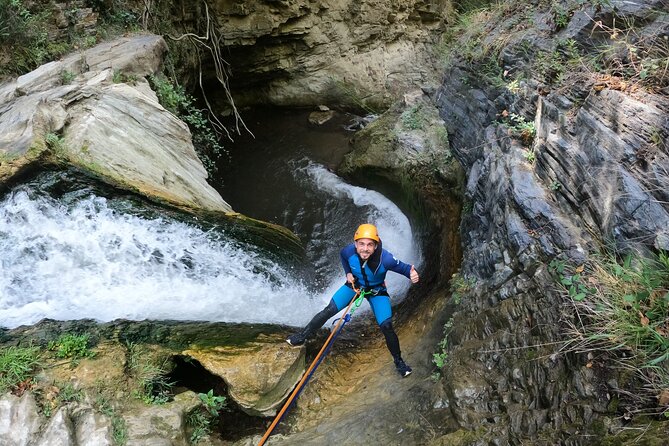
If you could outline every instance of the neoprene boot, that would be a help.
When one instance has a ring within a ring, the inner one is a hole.
[[[315,315],[312,319],[302,331],[291,335],[286,340],[287,343],[292,346],[301,346],[305,341],[316,333],[330,317],[334,316],[338,311],[335,303],[331,300],[330,304],[321,311]]]
[[[401,356],[398,355],[394,357],[394,362],[396,369],[401,376],[405,377],[412,373],[412,371],[411,367],[407,365],[401,357]]]

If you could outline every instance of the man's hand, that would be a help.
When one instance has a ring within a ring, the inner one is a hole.
[[[413,265],[412,265],[410,273],[410,279],[412,283],[417,283],[419,280],[419,275]]]
[[[347,273],[346,278],[348,283],[349,283],[353,286],[355,286],[355,278],[352,273]]]

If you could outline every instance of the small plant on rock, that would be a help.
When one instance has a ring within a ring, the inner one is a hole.
[[[65,142],[62,137],[54,133],[48,133],[45,137],[45,142],[48,148],[52,150],[55,154],[59,155],[63,154],[66,150]]]
[[[112,77],[112,82],[116,84],[121,83],[126,83],[134,86],[137,82],[137,75],[133,74],[127,74],[119,70],[114,70]]]
[[[190,441],[195,444],[197,443],[212,432],[212,426],[218,417],[220,413],[225,407],[226,398],[222,396],[213,395],[213,388],[206,393],[199,393],[198,396],[202,404],[189,413],[186,421],[191,430]]]
[[[201,161],[209,173],[216,172],[216,160],[226,152],[220,143],[219,138],[203,110],[196,107],[194,98],[186,93],[183,87],[176,85],[164,76],[149,76],[149,82],[157,95],[161,105],[188,124],[192,134],[193,144]]]
[[[404,128],[411,130],[418,130],[423,129],[426,124],[426,118],[422,109],[421,104],[415,104],[410,108],[404,111],[401,116],[401,121]]]
[[[55,351],[56,358],[69,358],[75,361],[85,358],[92,358],[96,354],[89,349],[89,335],[85,334],[81,335],[67,333],[61,335],[57,340],[49,342],[48,347],[49,350]]]
[[[553,8],[553,17],[556,29],[560,29],[564,28],[568,25],[570,18],[570,11],[566,10],[565,8],[558,4],[554,4],[552,10]]]
[[[534,140],[536,133],[535,125],[533,121],[528,121],[524,116],[513,113],[509,113],[505,111],[503,114],[503,123],[507,125],[511,134],[522,141],[525,146],[531,146]]]
[[[518,79],[513,79],[506,85],[506,89],[512,93],[514,94],[518,94],[520,90],[520,83]]]
[[[444,324],[443,331],[444,334],[442,339],[438,345],[438,350],[435,354],[434,352],[432,361],[439,370],[433,375],[433,378],[439,378],[441,370],[447,362],[449,354],[448,353],[448,336],[453,326],[453,316]]]
[[[211,389],[206,393],[199,393],[198,396],[201,401],[203,406],[212,416],[216,417],[219,415],[219,411],[225,407],[226,397],[222,396],[218,396],[213,394],[213,389]]]
[[[453,274],[450,284],[450,289],[452,297],[452,301],[457,305],[461,304],[462,297],[472,289],[475,284],[475,279],[466,277],[458,272],[458,273]]]
[[[81,401],[83,398],[83,391],[74,387],[72,383],[67,383],[59,387],[58,400],[60,404],[64,403]]]
[[[524,156],[527,161],[531,164],[533,164],[536,159],[535,151],[529,150],[525,152]]]
[[[70,84],[73,81],[76,76],[76,74],[68,70],[63,70],[60,74],[61,83],[64,85]]]

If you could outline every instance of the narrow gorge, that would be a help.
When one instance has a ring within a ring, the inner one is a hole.
[[[669,5],[666,0],[449,1],[309,1],[291,0],[142,2],[82,0],[65,3],[6,1],[0,19],[0,135],[0,224],[3,275],[0,279],[0,443],[10,445],[255,445],[319,349],[327,330],[301,348],[289,348],[284,337],[324,306],[343,279],[337,254],[359,223],[375,221],[386,246],[421,270],[420,283],[390,282],[395,325],[413,375],[399,379],[370,312],[357,314],[267,444],[566,445],[666,445],[669,432]]]

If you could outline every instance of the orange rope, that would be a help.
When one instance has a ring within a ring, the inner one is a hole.
[[[257,446],[263,446],[280,420],[308,378],[326,349],[330,341],[340,326],[346,315],[360,293],[358,289],[345,311],[338,321],[336,326],[332,331],[308,369],[304,374],[302,378],[293,391],[282,408],[276,416],[266,432],[259,442]]]

